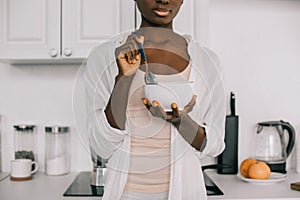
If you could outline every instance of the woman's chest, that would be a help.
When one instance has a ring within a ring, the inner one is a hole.
[[[161,45],[152,46],[154,45],[146,45],[144,46],[147,59],[147,61],[149,66],[149,70],[153,72],[155,74],[160,74],[164,75],[175,74],[182,72],[188,66],[190,58],[188,54],[187,49],[185,46],[166,45],[161,46]],[[141,68],[144,72],[145,68],[146,67],[142,66],[141,67]]]

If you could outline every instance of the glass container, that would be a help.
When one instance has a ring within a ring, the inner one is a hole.
[[[36,127],[37,126],[33,125],[19,124],[21,125],[14,125],[14,145],[15,155],[15,159],[32,159],[30,160],[35,161],[37,160],[36,141]]]
[[[52,126],[50,127],[45,127],[46,138],[45,163],[45,173],[48,175],[61,175],[69,173],[70,169],[70,151],[69,132],[69,128],[67,127]]]

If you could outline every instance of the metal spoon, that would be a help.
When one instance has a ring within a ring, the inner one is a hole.
[[[150,71],[149,72],[149,67],[147,61],[147,60],[142,44],[138,42],[139,53],[140,51],[142,58],[144,60],[145,68],[146,66],[144,80],[146,84],[158,84],[157,80],[154,74]],[[134,35],[137,35],[137,32],[133,32]]]

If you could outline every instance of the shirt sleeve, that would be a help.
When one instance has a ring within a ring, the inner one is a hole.
[[[92,50],[86,62],[86,67],[84,75],[85,88],[86,92],[87,123],[87,130],[89,137],[90,146],[95,152],[99,156],[104,159],[108,159],[120,145],[128,133],[127,126],[125,123],[125,130],[121,130],[111,127],[107,120],[106,115],[104,111],[108,102],[115,83],[115,78],[118,72],[115,60],[113,43],[104,43]]]
[[[204,143],[200,149],[199,154],[200,158],[211,157],[215,157],[219,155],[224,150],[225,146],[224,138],[225,134],[226,103],[226,96],[223,81],[221,65],[217,55],[210,50],[203,47],[195,51],[196,55],[202,55],[198,57],[198,61],[195,65],[201,66],[198,69],[198,74],[196,79],[203,79],[201,83],[197,86],[198,90],[198,97],[197,102],[199,109],[198,113],[195,116],[197,121],[205,130],[206,134],[206,138]],[[197,81],[201,82],[201,80]]]

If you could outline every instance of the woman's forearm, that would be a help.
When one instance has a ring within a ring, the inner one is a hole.
[[[204,128],[199,125],[187,114],[186,114],[181,117],[180,123],[176,124],[175,126],[184,139],[196,149],[199,151],[204,142],[206,137],[206,133]]]
[[[108,121],[111,126],[118,129],[123,130],[125,129],[126,111],[128,100],[128,95],[131,83],[134,77],[134,75],[129,76],[119,75],[118,74],[115,81],[115,85],[112,92],[108,103],[105,110],[105,113]]]

